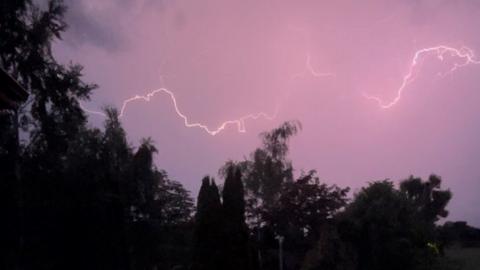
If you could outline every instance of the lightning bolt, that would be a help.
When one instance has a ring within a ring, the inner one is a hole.
[[[131,102],[141,101],[149,102],[155,95],[162,93],[170,97],[173,106],[176,113],[183,121],[185,127],[190,128],[200,128],[210,135],[214,136],[226,129],[229,126],[236,126],[239,133],[246,133],[245,121],[249,120],[256,120],[262,118],[268,120],[274,120],[277,116],[282,103],[278,103],[273,114],[269,114],[264,112],[254,113],[245,115],[237,119],[225,121],[215,128],[210,128],[206,125],[198,122],[190,122],[189,118],[180,110],[174,93],[166,88],[160,88],[143,95],[136,95],[123,101],[118,118],[123,118],[124,115],[128,106]],[[307,72],[314,77],[336,76],[332,73],[322,73],[315,70],[312,65],[310,54],[307,54],[304,71],[302,73],[298,73],[292,76],[292,79],[305,76]],[[80,103],[80,108],[86,112],[92,114],[104,117],[108,116],[100,111],[91,110],[87,108]]]
[[[165,88],[160,88],[150,92],[145,95],[136,95],[123,101],[123,103],[119,114],[119,118],[122,118],[125,114],[128,104],[132,102],[139,101],[143,101],[148,102],[156,95],[161,93],[165,94],[170,97],[175,111],[178,116],[182,119],[185,127],[190,128],[199,128],[205,131],[210,135],[214,136],[224,130],[231,125],[237,126],[238,132],[242,133],[246,133],[245,122],[248,120],[256,120],[262,118],[269,120],[275,119],[278,113],[279,106],[276,107],[275,111],[272,115],[262,112],[251,114],[245,115],[237,119],[233,120],[228,120],[222,123],[214,129],[208,127],[208,126],[198,122],[191,122],[185,114],[180,111],[176,98],[173,92]],[[82,104],[81,107],[86,112],[106,117],[108,116],[105,113],[91,110],[84,108]]]
[[[335,73],[327,72],[320,72],[316,70],[313,66],[311,62],[311,57],[309,53],[306,54],[306,59],[304,71],[299,73],[294,74],[292,77],[292,79],[301,78],[299,77],[304,77],[307,73],[314,77],[335,77],[336,75]]]
[[[166,94],[170,99],[173,105],[175,112],[183,121],[184,126],[188,128],[200,128],[208,134],[214,136],[225,130],[229,126],[236,126],[238,133],[246,133],[245,121],[249,120],[255,120],[260,119],[273,120],[278,116],[279,109],[285,100],[288,100],[288,98],[281,99],[281,102],[278,103],[273,114],[269,114],[264,112],[254,113],[245,115],[233,120],[228,120],[222,123],[215,128],[211,128],[206,125],[199,122],[191,122],[187,116],[180,110],[174,93],[166,88],[163,87],[152,91],[144,95],[136,95],[123,101],[119,114],[119,118],[123,118],[127,108],[130,103],[138,101],[142,101],[149,102],[152,98],[158,94]],[[291,78],[293,80],[299,77],[305,77],[306,75],[310,75],[314,77],[331,77],[336,76],[334,73],[317,71],[312,65],[310,53],[307,53],[304,69],[301,73],[294,74]],[[87,108],[80,103],[80,108],[86,112],[92,114],[104,117],[108,116],[100,111],[91,110]],[[303,32],[305,30],[293,28],[294,30]],[[290,91],[288,91],[287,98],[289,95]]]
[[[363,96],[368,99],[375,101],[383,109],[389,109],[398,103],[407,87],[410,84],[415,80],[417,72],[416,71],[419,65],[419,61],[428,55],[433,55],[442,62],[446,56],[456,57],[462,59],[462,62],[458,63],[459,62],[454,63],[453,66],[446,74],[451,73],[462,67],[472,64],[480,64],[480,60],[476,60],[473,50],[467,47],[463,47],[459,49],[443,45],[433,47],[425,48],[416,51],[410,63],[409,69],[405,75],[399,88],[397,89],[395,98],[389,102],[386,102],[377,96],[373,96],[363,93]]]
[[[307,70],[312,76],[317,77],[326,77],[335,76],[335,74],[330,72],[319,72],[314,69],[311,63],[311,58],[310,54],[307,54],[306,61],[306,68]]]

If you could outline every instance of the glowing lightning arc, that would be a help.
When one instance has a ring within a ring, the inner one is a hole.
[[[416,67],[417,67],[422,56],[428,54],[432,54],[436,56],[440,61],[443,61],[446,54],[447,55],[463,59],[463,63],[455,63],[451,69],[447,72],[449,73],[453,72],[459,68],[466,66],[470,64],[480,64],[480,60],[476,60],[473,50],[467,47],[463,47],[459,49],[443,45],[438,45],[440,46],[431,47],[418,50],[414,55],[410,64],[408,71],[403,78],[402,83],[398,89],[395,97],[392,101],[388,102],[383,101],[382,99],[376,96],[372,96],[364,93],[364,97],[368,99],[373,100],[383,109],[388,109],[392,107],[399,102],[406,87],[415,80],[415,76],[414,72]]]
[[[262,112],[245,115],[237,119],[231,120],[227,120],[214,129],[209,128],[207,125],[197,122],[192,123],[185,114],[180,111],[177,101],[173,92],[165,88],[160,88],[144,95],[136,95],[123,101],[121,109],[120,108],[119,118],[123,117],[127,108],[127,106],[130,102],[139,101],[144,101],[149,102],[157,93],[163,93],[169,96],[173,104],[176,114],[183,119],[184,126],[190,128],[200,128],[210,135],[214,136],[227,128],[227,126],[233,125],[237,127],[237,131],[241,133],[246,133],[245,121],[250,120],[256,120],[260,118],[271,120],[276,118],[282,102],[278,103],[272,116],[264,112]],[[311,62],[311,58],[309,53],[307,53],[305,67],[303,72],[293,75],[290,79],[294,79],[298,77],[302,77],[309,74],[315,77],[324,77],[335,76],[335,73],[324,73],[316,71]],[[100,111],[91,110],[84,107],[82,103],[79,107],[86,112],[92,114],[107,117],[107,115]]]
[[[311,62],[311,57],[309,53],[307,53],[306,58],[306,60],[304,70],[303,72],[294,74],[292,77],[292,79],[301,78],[299,77],[304,77],[306,74],[307,73],[314,77],[335,77],[336,75],[335,73],[327,72],[320,72],[316,70],[313,66]]]
[[[181,112],[177,104],[177,101],[174,94],[169,90],[165,88],[160,88],[150,92],[145,95],[136,95],[128,99],[124,100],[119,114],[119,118],[123,117],[129,103],[135,101],[142,100],[148,102],[158,93],[162,93],[166,94],[170,97],[174,107],[175,112],[179,117],[183,119],[185,127],[192,128],[198,128],[202,129],[210,135],[214,136],[225,129],[228,125],[236,125],[238,132],[242,133],[246,132],[245,125],[245,120],[255,120],[260,118],[264,118],[268,120],[272,120],[276,118],[278,111],[278,105],[273,115],[268,114],[263,112],[252,114],[246,115],[234,120],[229,120],[222,123],[216,128],[212,129],[205,125],[197,122],[191,123],[186,115]],[[90,110],[85,108],[81,105],[82,109],[87,112],[105,117],[108,116],[102,112]]]
[[[227,126],[233,125],[237,125],[237,131],[241,133],[246,133],[245,121],[250,120],[256,120],[260,118],[270,120],[274,120],[277,115],[281,104],[278,103],[272,116],[264,112],[249,114],[243,116],[237,119],[232,120],[228,120],[220,124],[217,128],[213,129],[209,128],[208,126],[198,122],[191,123],[186,115],[180,110],[173,92],[165,88],[160,88],[150,92],[145,95],[136,95],[123,101],[118,118],[122,118],[125,114],[128,104],[135,101],[144,101],[149,102],[156,94],[161,93],[167,94],[170,98],[173,104],[176,114],[183,119],[184,126],[190,128],[200,128],[210,135],[214,136],[227,128]],[[291,78],[294,79],[297,77],[304,76],[307,72],[314,77],[336,76],[332,73],[322,73],[315,70],[311,63],[310,54],[307,54],[304,72],[296,74]],[[107,115],[100,111],[91,110],[84,107],[82,103],[79,107],[88,113],[98,115],[103,117],[107,117]]]
[[[310,54],[307,54],[306,63],[306,67],[308,71],[309,71],[312,76],[316,77],[320,77],[337,76],[333,73],[329,72],[319,72],[314,69],[311,63],[311,59]]]

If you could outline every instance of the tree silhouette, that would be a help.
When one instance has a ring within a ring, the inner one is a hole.
[[[222,207],[218,190],[214,180],[207,176],[203,178],[197,201],[197,211],[195,215],[195,226],[193,250],[193,254],[192,269],[196,270],[211,269],[223,269],[222,244],[222,228],[223,222],[222,213]]]
[[[248,229],[245,220],[245,209],[244,190],[241,173],[240,169],[230,166],[228,170],[223,189],[223,215],[224,220],[223,225],[223,230],[224,236],[223,238],[225,266],[228,269],[246,270],[251,269],[251,261],[249,258]]]
[[[234,166],[240,169],[245,187],[246,211],[247,223],[252,227],[259,227],[267,221],[264,218],[264,214],[269,212],[274,206],[279,197],[282,187],[284,183],[293,181],[292,168],[291,162],[287,159],[288,149],[288,142],[291,136],[295,135],[301,127],[299,122],[285,122],[276,129],[261,134],[262,142],[262,147],[255,150],[247,160],[239,162],[228,161],[219,171],[221,175],[226,175],[229,167]]]
[[[411,177],[405,180],[400,183],[400,191],[406,195],[408,199],[412,201],[418,214],[417,218],[419,218],[425,222],[431,224],[439,220],[439,218],[443,218],[448,216],[448,211],[445,209],[452,196],[450,191],[446,190],[441,190],[441,178],[435,175],[430,175],[429,179],[425,182],[420,178]]]
[[[85,127],[86,119],[76,99],[87,99],[94,86],[81,81],[81,67],[77,65],[65,67],[56,62],[51,52],[51,46],[54,40],[59,38],[66,25],[63,20],[65,6],[59,1],[50,1],[44,9],[38,9],[32,1],[21,0],[19,1],[3,1],[0,7],[1,16],[0,23],[0,65],[30,93],[30,98],[25,107],[12,115],[3,117],[1,133],[18,134],[19,127],[28,139],[28,145],[20,145],[19,158],[20,166],[15,180],[5,180],[16,183],[9,192],[15,196],[14,201],[18,218],[10,217],[17,226],[16,231],[11,231],[12,237],[18,239],[18,245],[13,245],[6,249],[12,251],[13,256],[0,261],[7,263],[7,268],[35,266],[39,268],[48,267],[48,258],[57,257],[56,268],[63,264],[70,257],[65,254],[70,251],[64,248],[69,234],[70,214],[69,207],[72,200],[68,181],[62,181],[67,161],[66,157],[70,143],[75,140]],[[7,172],[13,168],[1,167]]]
[[[342,223],[342,233],[349,234],[353,239],[354,244],[358,253],[358,265],[357,269],[385,269],[386,266],[392,269],[410,269],[414,266],[413,255],[413,250],[414,246],[413,239],[414,228],[412,208],[406,199],[401,193],[394,189],[393,183],[388,181],[382,181],[373,183],[356,194],[354,200],[347,208],[345,214],[345,219],[349,222],[348,225]]]
[[[158,215],[162,226],[171,227],[177,226],[182,226],[190,222],[192,218],[192,214],[194,211],[194,204],[189,191],[186,190],[181,183],[170,179],[165,171],[155,171],[156,185],[157,193],[156,191],[155,198],[156,208],[161,210],[154,213]]]
[[[362,188],[360,192],[356,194],[352,203],[348,205],[345,212],[340,214],[340,221],[338,229],[341,237],[347,245],[352,244],[357,253],[349,258],[357,258],[356,269],[432,269],[438,252],[435,247],[437,242],[434,234],[435,222],[438,216],[445,214],[444,209],[451,195],[449,191],[440,190],[440,180],[436,177],[431,177],[429,181],[424,183],[419,179],[411,178],[401,183],[400,189],[396,189],[391,181],[381,181],[372,183],[367,187]],[[433,190],[437,191],[441,196],[433,195]],[[443,199],[435,203],[435,198]],[[432,215],[432,208],[436,213]]]

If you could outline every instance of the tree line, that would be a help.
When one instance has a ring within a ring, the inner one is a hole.
[[[401,181],[398,187],[388,180],[371,182],[350,197],[349,188],[323,183],[315,170],[306,171],[295,177],[292,162],[288,159],[289,141],[302,127],[299,122],[286,122],[273,130],[261,134],[262,144],[243,161],[227,161],[218,171],[224,185],[218,186],[210,175],[203,178],[196,205],[189,191],[153,163],[157,150],[151,139],[143,139],[137,147],[132,147],[113,107],[104,109],[107,117],[102,128],[90,127],[79,102],[88,100],[96,85],[83,82],[82,67],[76,64],[62,65],[52,55],[52,43],[60,38],[67,26],[63,18],[66,8],[62,1],[52,0],[43,8],[36,7],[35,1],[18,0],[0,2],[0,66],[30,92],[29,100],[18,110],[0,113],[0,188],[1,234],[0,269],[190,269],[195,270],[236,269],[240,270],[301,269],[307,270],[322,269],[444,269],[440,261],[445,249],[457,231],[453,225],[438,226],[436,221],[447,216],[446,207],[452,196],[450,191],[442,189],[440,177],[433,175],[425,180],[414,177]],[[456,224],[472,235],[477,231]]]

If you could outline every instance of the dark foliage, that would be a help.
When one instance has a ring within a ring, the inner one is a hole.
[[[480,246],[480,229],[470,226],[464,221],[459,221],[455,222],[447,222],[443,225],[438,227],[436,231],[439,241],[441,245],[441,250],[443,253],[443,249],[449,247],[453,247],[455,246],[468,248],[472,247],[479,248]]]
[[[246,270],[251,269],[251,261],[249,257],[248,229],[245,220],[245,210],[244,189],[240,169],[233,167],[229,167],[225,181],[223,191],[223,226],[222,230],[224,234],[223,243],[223,249],[225,262],[224,269],[241,270]]]
[[[223,239],[222,230],[223,221],[222,216],[222,207],[218,190],[214,180],[207,176],[203,178],[201,187],[199,192],[197,204],[197,211],[195,215],[195,225],[193,250],[192,269],[197,270],[218,269],[222,269],[223,256],[222,243]]]
[[[445,216],[445,207],[451,196],[450,192],[440,189],[440,179],[432,175],[427,182],[412,177],[401,182],[400,189],[396,189],[391,181],[381,181],[372,183],[356,194],[353,202],[349,204],[344,212],[339,215],[336,228],[327,232],[328,237],[332,237],[329,243],[323,240],[319,241],[316,248],[306,262],[305,269],[363,269],[367,270],[384,269],[433,269],[436,258],[440,257],[439,240],[435,235],[435,222],[440,217]]]
[[[79,102],[88,98],[95,85],[82,82],[81,65],[63,66],[56,61],[51,52],[52,42],[60,37],[66,26],[62,18],[66,8],[61,1],[49,1],[44,9],[37,8],[32,1],[2,1],[0,5],[0,65],[30,93],[29,100],[17,111],[0,114],[1,130],[0,157],[2,212],[5,221],[1,223],[1,247],[0,269],[150,269],[157,265],[177,264],[183,261],[178,258],[176,262],[168,261],[160,256],[166,249],[178,249],[177,254],[190,255],[186,243],[194,204],[188,193],[178,182],[170,180],[165,173],[157,170],[153,165],[154,148],[150,141],[144,141],[135,152],[129,145],[115,110],[108,109],[104,130],[86,127],[86,117]]]

